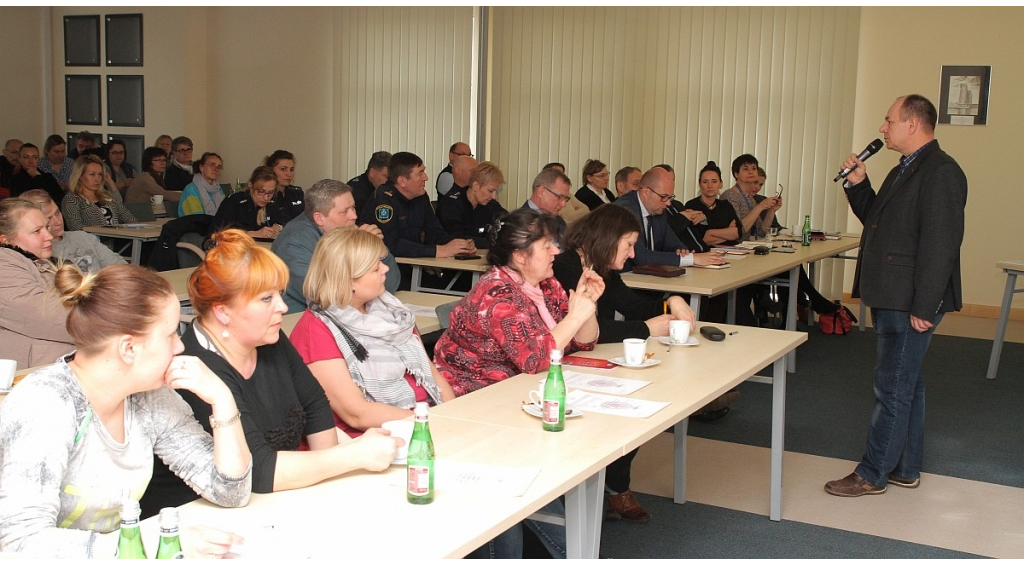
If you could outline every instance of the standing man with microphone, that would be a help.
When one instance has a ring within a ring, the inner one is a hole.
[[[864,225],[852,294],[870,306],[878,341],[874,380],[876,401],[870,420],[865,454],[853,473],[843,479],[827,482],[824,487],[829,494],[846,497],[885,493],[887,484],[914,489],[920,484],[924,437],[925,392],[921,369],[932,335],[945,312],[961,310],[960,247],[963,240],[967,177],[954,159],[941,150],[933,134],[938,115],[933,104],[924,97],[914,94],[897,99],[890,107],[880,130],[888,148],[902,154],[899,164],[890,171],[875,194],[862,159],[852,154],[843,162],[843,169],[850,169],[843,186],[852,209]]]

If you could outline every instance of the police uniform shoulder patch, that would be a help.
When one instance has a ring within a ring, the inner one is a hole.
[[[378,222],[382,223],[386,223],[390,221],[393,217],[394,213],[393,207],[387,204],[378,205],[375,209],[375,217]]]

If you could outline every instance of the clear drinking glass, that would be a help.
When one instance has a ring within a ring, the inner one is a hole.
[[[771,246],[779,233],[779,229],[776,227],[770,227],[767,232],[766,238],[766,242]]]

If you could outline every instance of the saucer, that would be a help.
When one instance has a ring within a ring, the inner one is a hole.
[[[5,395],[6,395],[12,391],[13,390],[13,386],[12,388],[8,388],[4,389],[5,388],[0,388],[0,396]]]
[[[525,412],[532,416],[539,418],[543,417],[541,409],[533,403],[523,403],[522,408]],[[583,416],[583,412],[579,410],[574,410],[570,408],[566,408],[565,415],[566,419]]]
[[[643,363],[639,365],[632,365],[625,363],[624,357],[617,357],[609,359],[609,361],[621,367],[637,369],[650,367],[655,365],[660,364],[661,361],[657,359],[651,358],[647,360]]]
[[[690,335],[687,341],[681,343],[673,342],[669,336],[663,336],[657,338],[659,342],[665,345],[670,346],[699,346],[699,341],[694,335]]]

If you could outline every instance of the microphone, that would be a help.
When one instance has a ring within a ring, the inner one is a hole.
[[[883,146],[883,143],[880,139],[876,138],[859,154],[857,158],[862,161],[865,161],[880,150]],[[856,164],[852,167],[842,169],[833,180],[833,182],[837,182],[841,179],[845,179],[847,176],[857,166]]]

